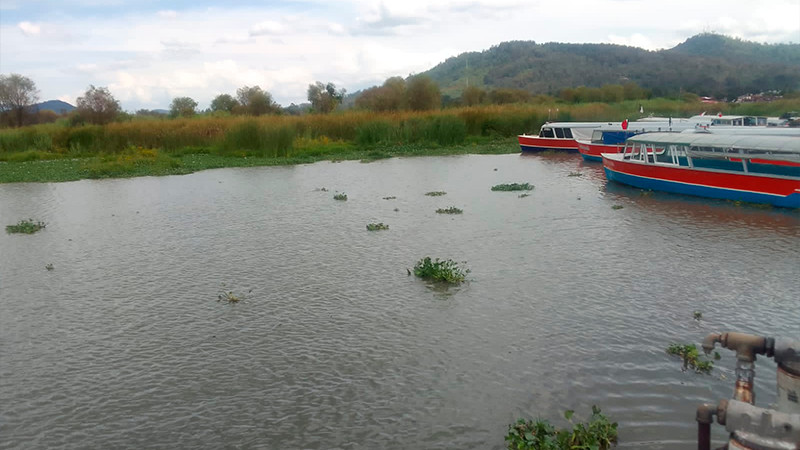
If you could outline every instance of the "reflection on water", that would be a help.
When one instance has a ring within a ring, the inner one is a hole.
[[[678,449],[694,445],[696,404],[731,397],[734,357],[724,353],[714,377],[686,374],[663,351],[672,342],[699,342],[707,332],[730,330],[797,337],[800,327],[797,311],[800,223],[797,213],[636,190],[606,183],[600,166],[571,155],[508,155],[394,159],[369,163],[322,163],[291,167],[212,170],[185,176],[0,186],[0,218],[5,225],[30,217],[47,222],[47,229],[33,236],[0,235],[0,448],[229,447],[286,448],[502,448],[507,425],[519,417],[546,417],[558,424],[564,408],[586,416],[594,403],[620,424],[620,447]],[[469,283],[455,288],[430,287],[406,272],[424,255],[467,262]],[[756,382],[758,404],[774,402],[774,367],[770,360],[758,360]],[[529,197],[489,190],[494,184],[528,181],[536,186]],[[215,301],[223,283],[247,299],[235,305]],[[437,215],[434,210],[453,205],[465,210],[458,216]],[[390,230],[370,233],[364,229],[367,222],[386,222]],[[348,202],[333,201],[335,191],[348,193]],[[440,198],[423,195],[435,189],[448,192]],[[692,319],[694,309],[704,312],[702,321]]]

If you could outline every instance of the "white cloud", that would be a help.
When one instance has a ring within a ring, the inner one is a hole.
[[[274,21],[266,21],[259,23],[252,27],[249,32],[251,36],[272,35],[282,34],[286,31],[286,27],[282,24],[278,22]]]
[[[23,21],[18,24],[19,29],[26,35],[31,36],[39,35],[41,32],[41,25],[33,23],[27,21]]]
[[[179,14],[175,11],[173,10],[163,10],[157,12],[158,17],[166,19],[172,19],[176,18]]]

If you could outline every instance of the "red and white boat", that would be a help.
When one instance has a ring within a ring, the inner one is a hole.
[[[562,151],[571,152],[578,152],[578,147],[577,139],[591,139],[592,131],[603,126],[620,126],[620,122],[615,123],[607,122],[553,122],[551,123],[546,123],[542,126],[538,135],[518,135],[518,139],[522,152]]]
[[[800,138],[791,136],[696,133],[644,133],[628,138],[623,153],[602,153],[602,160],[605,173],[608,180],[642,188],[690,195],[756,203],[765,203],[781,207],[800,208]]]

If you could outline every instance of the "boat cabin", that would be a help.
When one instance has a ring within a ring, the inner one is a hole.
[[[771,135],[701,134],[673,133],[644,133],[629,138],[622,153],[622,159],[647,164],[681,166],[726,171],[764,173],[775,175],[800,176],[800,140],[795,137]]]
[[[767,126],[768,121],[768,117],[756,116],[723,115],[712,117],[711,125],[734,126]]]
[[[577,122],[554,122],[552,123],[545,123],[541,128],[538,137],[542,138],[565,139],[583,139],[587,140],[591,139],[593,130],[602,126],[610,125],[614,125],[614,123],[587,122],[583,123]],[[619,122],[615,125],[619,126]]]

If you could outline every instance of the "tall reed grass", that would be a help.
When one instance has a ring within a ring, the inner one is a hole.
[[[290,158],[341,152],[357,147],[395,146],[403,145],[446,146],[458,145],[473,139],[504,139],[524,133],[536,133],[544,121],[617,121],[651,115],[685,117],[703,112],[753,114],[777,116],[786,111],[800,110],[800,99],[745,105],[721,104],[708,105],[695,101],[659,98],[610,104],[598,103],[574,104],[552,103],[537,103],[479,106],[448,109],[435,112],[397,112],[377,113],[353,110],[324,115],[246,117],[242,116],[206,116],[169,120],[136,120],[102,126],[88,125],[71,127],[65,122],[0,130],[0,161],[19,161],[125,153],[130,148],[156,149],[169,155],[213,152],[229,156],[249,155],[272,158]]]

